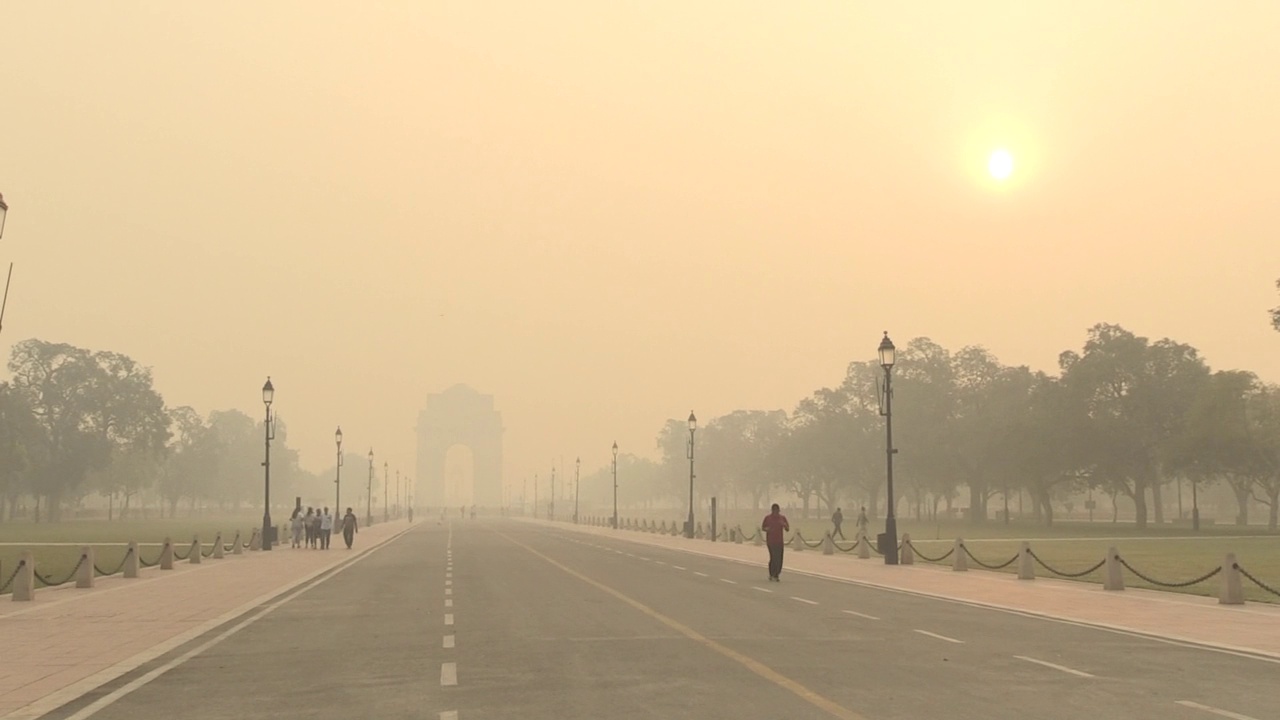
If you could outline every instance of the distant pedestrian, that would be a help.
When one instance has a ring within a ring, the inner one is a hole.
[[[358,526],[356,517],[353,512],[352,508],[348,507],[346,513],[343,517],[341,523],[341,527],[343,536],[347,549],[351,549],[353,542],[354,534],[358,532]]]
[[[313,508],[308,507],[303,519],[304,525],[305,545],[309,548],[313,546],[314,536],[314,513]]]
[[[783,564],[783,554],[785,542],[784,532],[790,530],[786,516],[781,514],[779,505],[775,502],[771,507],[771,513],[765,517],[760,527],[766,534],[766,543],[770,557],[769,564],[769,580],[773,582],[780,582],[780,575]]]
[[[302,544],[304,529],[303,511],[299,508],[294,511],[290,526],[292,538],[292,548],[300,548]]]
[[[321,522],[321,512],[318,507],[311,519],[312,533],[311,547],[317,550],[320,546]]]
[[[329,508],[325,507],[321,518],[320,535],[320,545],[322,549],[329,549],[331,536],[333,527],[333,516],[329,513]]]
[[[833,529],[832,534],[833,538],[837,535],[842,539],[846,539],[842,531],[843,516],[841,508],[837,507],[831,518],[833,525]]]
[[[867,530],[869,526],[869,520],[867,516],[865,506],[861,506],[858,518],[856,519],[856,523],[858,530],[861,535],[866,536]]]

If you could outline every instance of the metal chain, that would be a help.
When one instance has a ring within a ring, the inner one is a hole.
[[[946,553],[936,558],[931,557],[922,553],[914,543],[909,543],[912,549],[918,557],[928,562],[940,563],[951,557],[955,549],[953,545]]]
[[[1117,555],[1117,560],[1126,568],[1139,578],[1151,584],[1162,587],[1173,588],[1178,588],[1187,587],[1207,580],[1217,575],[1222,569],[1220,565],[1211,571],[1200,577],[1184,582],[1168,583],[1156,580],[1144,574],[1137,570],[1121,557]]]
[[[980,566],[987,569],[994,570],[998,570],[1007,567],[1017,560],[1019,555],[1015,554],[1011,559],[1002,563],[993,565],[985,563],[977,558],[968,550],[967,546],[962,544],[961,547],[967,556]]]
[[[853,552],[858,548],[859,541],[855,541],[847,550],[838,543],[833,541],[836,549],[840,551],[846,553]]]
[[[217,544],[213,544],[215,545],[210,545],[208,552],[201,551],[202,557],[207,558],[212,558],[216,551]]]
[[[1078,578],[1083,577],[1092,573],[1104,566],[1106,562],[1106,557],[1088,569],[1078,572],[1065,572],[1057,569],[1051,566],[1041,559],[1033,550],[1028,550],[1031,557],[1040,565],[1052,574],[1067,578]]]
[[[115,569],[110,572],[102,571],[95,562],[94,569],[99,576],[108,576],[113,575],[121,571],[126,563],[130,554],[132,551],[132,547],[127,549],[127,550],[119,564]]]
[[[16,578],[16,576],[26,564],[25,560],[19,560],[17,565],[9,577],[0,587],[0,593],[3,593],[7,591]]]
[[[161,556],[158,556],[155,562],[148,562],[139,554],[138,560],[140,565],[144,567],[154,567],[158,565],[163,554],[163,547],[161,550]]]
[[[1245,577],[1262,589],[1274,595],[1280,596],[1280,591],[1268,585],[1251,574],[1243,568],[1237,563],[1233,564],[1233,568],[1241,573]]]
[[[194,548],[194,542],[189,548],[186,555],[179,555],[175,548],[173,553],[175,560],[181,561],[185,561],[190,557],[191,553]]]
[[[806,540],[803,537],[798,531],[795,535],[804,546],[811,548],[816,548],[821,546],[823,541],[817,541],[811,544]]]
[[[36,570],[33,575],[46,587],[55,587],[67,583],[77,574],[84,562],[87,556],[82,554],[78,562],[68,575],[60,581],[56,582],[51,582],[47,576],[43,576]]]

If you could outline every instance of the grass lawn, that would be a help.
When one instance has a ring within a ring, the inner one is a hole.
[[[133,539],[139,542],[141,559],[147,562],[157,561],[160,550],[159,546],[166,537],[171,537],[178,555],[185,555],[193,537],[199,535],[207,552],[217,532],[222,531],[224,542],[229,544],[237,531],[242,532],[242,541],[247,542],[252,528],[261,526],[261,517],[215,517],[114,521],[81,521],[61,523],[0,523],[0,583],[7,581],[15,568],[21,551],[30,550],[34,553],[39,573],[55,581],[61,580],[72,571],[79,559],[80,545],[87,544],[94,546],[95,562],[101,570],[112,571],[119,566],[126,550],[125,544]],[[50,543],[73,543],[67,546]]]

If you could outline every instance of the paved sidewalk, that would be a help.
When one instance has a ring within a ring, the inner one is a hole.
[[[1280,659],[1280,606],[1254,602],[1239,606],[1220,605],[1215,598],[1133,589],[1117,592],[1103,591],[1100,585],[1053,579],[1018,580],[1015,575],[975,570],[960,572],[934,565],[886,566],[880,558],[862,559],[846,555],[823,556],[821,549],[798,551],[787,548],[784,571],[817,575],[856,583],[1147,635]],[[579,526],[563,523],[523,519],[549,527],[759,565],[764,574],[767,557],[764,547],[658,535],[638,531]]]
[[[199,564],[177,561],[173,570],[143,569],[138,579],[125,579],[119,575],[97,579],[94,589],[77,589],[72,585],[38,589],[33,602],[15,602],[6,597],[0,600],[0,651],[7,660],[0,664],[0,718],[33,718],[142,664],[338,565],[382,545],[410,527],[404,520],[362,528],[351,551],[344,548],[340,537],[329,551],[278,547],[269,552],[227,553],[223,560],[206,558]]]

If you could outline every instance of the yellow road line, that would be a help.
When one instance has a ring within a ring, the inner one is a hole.
[[[868,720],[864,716],[846,708],[787,677],[758,661],[729,648],[701,634],[687,626],[610,587],[588,577],[570,568],[499,531],[494,531],[500,536],[574,577],[616,598],[692,640],[740,664],[771,683],[791,692],[802,699],[841,720]]]

